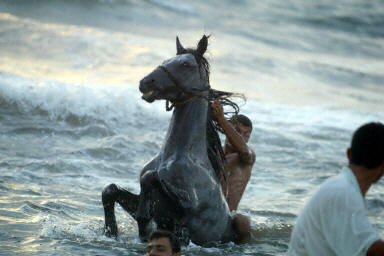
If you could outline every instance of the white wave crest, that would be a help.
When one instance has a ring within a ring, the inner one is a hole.
[[[99,120],[111,121],[115,121],[119,122],[143,115],[150,118],[156,119],[167,116],[162,107],[158,107],[161,102],[154,103],[154,107],[140,99],[140,95],[138,89],[132,86],[126,86],[122,87],[99,85],[80,85],[68,84],[55,81],[43,80],[38,80],[2,73],[0,76],[0,104],[16,107],[17,111],[26,114],[33,113],[37,111],[46,113],[51,119],[65,119],[71,116],[75,116],[81,119],[89,117]]]

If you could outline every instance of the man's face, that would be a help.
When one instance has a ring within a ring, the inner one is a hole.
[[[236,131],[240,134],[246,143],[248,143],[252,130],[251,127],[243,125],[244,124],[239,123],[238,122],[235,126]]]
[[[246,126],[240,123],[236,123],[238,124],[233,124],[234,127],[241,137],[244,139],[245,143],[248,143],[252,130],[252,128],[248,126]],[[228,146],[232,148],[233,147],[229,140],[226,137],[225,144]]]
[[[180,253],[173,253],[172,251],[172,247],[168,238],[166,237],[160,237],[162,238],[154,239],[148,242],[147,247],[147,251],[146,255],[149,256],[173,256],[180,255]]]

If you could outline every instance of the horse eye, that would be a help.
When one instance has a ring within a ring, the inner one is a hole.
[[[184,62],[181,64],[185,67],[189,67],[190,66],[188,62]]]

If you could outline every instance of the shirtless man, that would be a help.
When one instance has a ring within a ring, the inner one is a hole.
[[[252,130],[252,123],[246,116],[242,115],[233,116],[229,122],[225,117],[222,106],[217,99],[211,106],[214,115],[218,123],[225,133],[226,137],[224,148],[224,152],[227,162],[226,166],[227,182],[222,182],[222,189],[227,201],[230,211],[236,211],[251,175],[252,168],[256,158],[255,152],[248,147],[247,143],[250,137]]]

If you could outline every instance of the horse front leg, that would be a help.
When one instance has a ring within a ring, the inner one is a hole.
[[[110,184],[110,185],[104,188],[102,192],[102,201],[104,209],[105,221],[105,225],[104,229],[105,235],[109,237],[114,236],[112,237],[117,237],[118,233],[118,230],[114,211],[115,203],[117,198],[118,192],[118,187],[114,184]]]
[[[111,184],[103,189],[102,196],[102,200],[104,209],[105,221],[105,232],[106,236],[111,237],[118,237],[118,229],[114,210],[115,206],[115,202],[118,202],[124,210],[125,210],[136,220],[136,213],[138,208],[139,202],[139,196],[119,187],[115,184]]]

